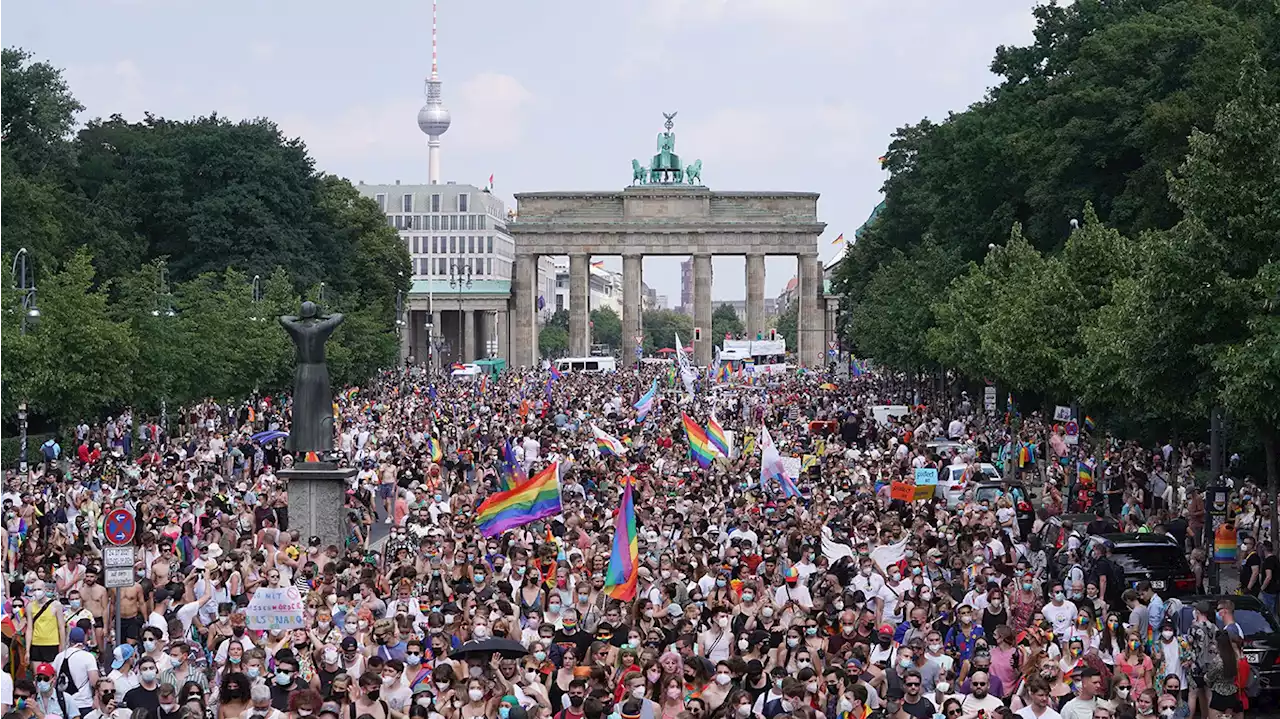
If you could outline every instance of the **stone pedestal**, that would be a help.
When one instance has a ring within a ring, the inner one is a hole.
[[[349,482],[357,473],[356,468],[339,468],[336,464],[328,462],[300,462],[291,469],[280,470],[276,475],[287,481],[289,516],[289,529],[298,529],[304,542],[310,536],[319,536],[323,547],[332,544],[342,548],[346,538],[346,520],[345,497]]]

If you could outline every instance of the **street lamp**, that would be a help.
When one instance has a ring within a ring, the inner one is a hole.
[[[26,336],[28,323],[37,324],[40,318],[40,313],[36,301],[37,292],[32,271],[28,263],[28,250],[24,246],[16,254],[10,272],[16,288],[21,294],[21,309],[20,334]],[[20,434],[19,461],[19,471],[25,475],[28,470],[28,415],[26,401],[20,401],[18,415]]]
[[[449,268],[449,287],[457,291],[458,309],[458,344],[459,360],[464,356],[465,343],[463,335],[463,303],[462,290],[471,288],[473,283],[473,268],[471,262],[461,263],[456,260],[451,260]]]
[[[318,304],[323,308],[325,289],[325,283],[321,282],[319,286]]]
[[[161,265],[156,292],[156,304],[151,313],[153,317],[170,319],[176,317],[176,312],[173,306],[172,297],[168,284],[167,266]],[[167,416],[167,378],[162,384],[162,392],[160,410],[160,425],[164,433],[168,433]]]

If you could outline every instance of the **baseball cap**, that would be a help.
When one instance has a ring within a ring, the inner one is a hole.
[[[69,640],[72,644],[85,642],[86,638],[85,631],[81,627],[77,626],[71,629],[68,635]]]
[[[156,604],[170,599],[172,595],[169,590],[161,588],[154,591],[153,597]]]
[[[133,645],[124,644],[116,647],[113,653],[114,658],[111,665],[113,669],[119,669],[130,659],[134,656],[136,651]]]
[[[882,624],[878,629],[878,633],[881,635],[893,636],[894,630],[892,626],[888,624]]]
[[[336,717],[340,714],[340,705],[335,702],[325,702],[320,708],[317,715],[323,715],[330,714]]]
[[[357,649],[358,645],[357,640],[353,637],[348,636],[341,641],[341,648],[345,651],[351,651]]]
[[[48,663],[39,663],[35,669],[35,674],[38,676],[44,676],[51,677],[56,674],[54,667]]]

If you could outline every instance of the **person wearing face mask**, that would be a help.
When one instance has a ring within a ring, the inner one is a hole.
[[[250,690],[250,704],[239,719],[287,719],[287,715],[272,705],[272,693],[270,688],[262,684],[254,684]]]
[[[87,714],[83,715],[85,719],[128,719],[133,715],[130,710],[122,707],[118,704],[115,684],[108,679],[102,679],[97,683],[94,693],[93,709]]]
[[[26,606],[28,621],[25,636],[27,658],[33,663],[42,662],[52,662],[55,658],[66,646],[66,628],[65,609],[57,598],[55,588],[38,580],[28,585],[32,595]]]
[[[1041,611],[1046,620],[1050,622],[1054,635],[1060,637],[1068,636],[1073,628],[1078,612],[1077,606],[1068,599],[1062,582],[1055,582],[1051,587],[1049,603],[1045,604]]]
[[[336,676],[345,672],[341,663],[342,655],[338,646],[334,644],[325,644],[319,653],[319,661],[315,668],[319,691],[322,697],[328,697],[332,690],[333,681]]]
[[[299,668],[297,659],[291,650],[283,649],[275,653],[275,672],[271,679],[271,703],[274,708],[280,711],[287,711],[289,706],[289,695],[306,685],[299,676]]]
[[[228,660],[229,648],[231,644],[239,644],[243,651],[248,651],[254,648],[253,640],[247,633],[246,621],[245,616],[242,612],[235,612],[228,615],[227,621],[231,634],[218,645],[215,656],[215,664],[224,665]]]
[[[130,709],[146,709],[154,714],[159,711],[160,705],[158,690],[159,686],[159,674],[155,659],[145,655],[138,661],[138,669],[139,685],[127,692],[124,696],[124,705]]]
[[[730,627],[729,607],[718,606],[712,610],[712,619],[710,627],[697,638],[699,656],[705,657],[711,661],[718,662],[728,658],[732,650],[734,639]]]
[[[78,716],[78,708],[62,690],[56,687],[56,672],[53,666],[47,663],[39,663],[35,669],[35,683],[36,691],[31,701],[36,717],[57,717],[62,718]]]
[[[358,717],[367,714],[376,719],[391,719],[391,711],[387,702],[381,698],[382,677],[373,671],[367,671],[360,675],[358,681],[359,693],[356,697],[350,710]]]
[[[386,662],[381,669],[382,681],[380,696],[389,705],[393,712],[404,714],[408,713],[411,701],[411,688],[402,680],[406,665],[402,661],[394,659]]]
[[[765,703],[760,714],[765,719],[772,719],[781,714],[790,714],[800,708],[803,704],[806,689],[804,684],[794,679],[787,678],[783,680],[781,696],[777,699]]]
[[[52,665],[60,677],[65,674],[68,680],[66,686],[61,688],[66,692],[68,706],[72,713],[82,710],[87,711],[92,704],[93,688],[99,678],[98,664],[95,656],[87,650],[86,645],[89,635],[84,628],[78,626],[72,628],[68,633],[69,646],[55,658]]]

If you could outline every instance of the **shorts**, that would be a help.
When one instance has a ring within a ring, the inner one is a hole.
[[[1241,703],[1237,695],[1224,695],[1210,690],[1209,707],[1215,711],[1222,712],[1238,712],[1242,711]]]
[[[144,620],[141,616],[121,618],[121,632],[124,639],[139,640],[141,630],[144,624]]]
[[[105,624],[104,623],[104,619],[101,617],[95,617],[94,622],[94,626],[99,629],[104,628]]]
[[[30,649],[29,659],[32,664],[43,663],[52,663],[59,653],[59,645],[35,645],[33,644]]]
[[[378,490],[377,494],[380,499],[391,499],[395,496],[396,485],[393,483],[384,483],[378,485]]]

